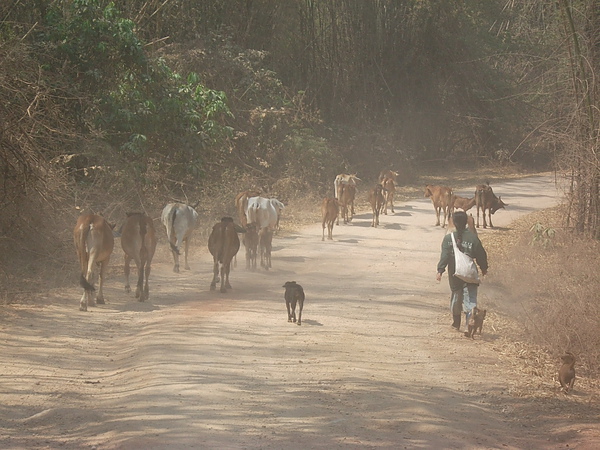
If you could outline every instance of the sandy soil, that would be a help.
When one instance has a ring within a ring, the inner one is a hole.
[[[293,234],[282,232],[274,238],[273,270],[252,272],[244,269],[243,247],[231,279],[233,289],[225,294],[208,291],[213,265],[203,248],[190,257],[191,271],[175,274],[165,249],[153,264],[150,301],[140,304],[123,290],[123,275],[115,272],[106,284],[107,303],[86,313],[78,311],[80,288],[50,293],[27,303],[0,307],[1,372],[0,377],[0,448],[130,449],[233,448],[595,448],[599,443],[598,417],[590,416],[588,393],[580,392],[568,397],[558,392],[551,408],[537,404],[535,399],[515,398],[506,386],[514,374],[503,366],[498,350],[499,332],[484,323],[483,335],[471,341],[450,328],[449,289],[446,277],[439,284],[434,279],[443,229],[434,226],[435,217],[428,198],[397,204],[396,213],[381,217],[381,227],[372,229],[370,213],[359,213],[351,224],[334,227],[334,240],[322,242],[320,223]],[[551,177],[535,177],[494,185],[509,207],[493,216],[496,229],[480,233],[502,233],[518,216],[556,204],[558,194]],[[282,284],[291,279],[303,285],[307,296],[301,327],[287,322]],[[489,308],[502,303],[493,286],[494,272],[502,269],[492,266],[480,289],[480,304]],[[118,241],[113,265],[123,265]],[[570,414],[562,412],[561,404],[570,404]]]

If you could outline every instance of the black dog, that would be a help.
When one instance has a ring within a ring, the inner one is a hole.
[[[305,295],[302,286],[298,284],[294,281],[288,281],[282,286],[286,289],[284,296],[288,313],[288,322],[296,322],[296,313],[295,315],[296,304],[298,304],[299,311],[298,312],[298,317],[297,324],[301,326],[301,318],[303,306]]]

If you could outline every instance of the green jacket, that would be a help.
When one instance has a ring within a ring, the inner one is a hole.
[[[438,273],[443,273],[448,267],[449,282],[452,290],[460,290],[464,285],[463,281],[453,276],[455,271],[455,264],[454,251],[451,236],[451,234],[447,234],[443,239],[441,247],[441,256],[437,266]],[[487,254],[481,242],[476,234],[467,229],[463,230],[461,246],[463,251],[468,255],[475,260],[477,264],[482,271],[487,271],[488,267]],[[458,241],[456,232],[453,232],[457,241]]]

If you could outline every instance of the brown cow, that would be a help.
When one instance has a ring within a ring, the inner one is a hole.
[[[261,261],[261,266],[267,270],[272,267],[271,264],[272,240],[273,236],[273,230],[267,227],[264,227],[259,232],[259,250]]]
[[[248,198],[259,196],[260,192],[256,190],[249,190],[238,193],[235,199],[235,205],[238,212],[239,220],[243,228],[247,225],[247,219],[246,212],[248,204]]]
[[[385,199],[383,207],[383,213],[387,216],[387,211],[388,205],[390,205],[392,214],[394,211],[394,204],[393,204],[395,192],[395,183],[394,179],[386,177],[383,181],[382,185],[384,190],[384,197]]]
[[[94,300],[92,297],[92,293],[95,289],[93,285],[93,276],[94,268],[98,265],[100,266],[99,283],[98,293],[96,299],[96,304],[104,304],[103,287],[106,271],[114,245],[114,240],[112,232],[112,226],[100,216],[93,214],[84,214],[79,217],[74,229],[74,241],[81,269],[80,284],[84,288],[84,292],[80,302],[80,311],[87,311],[88,304],[94,306]]]
[[[447,218],[450,213],[451,202],[453,193],[451,187],[442,186],[426,185],[425,189],[424,196],[431,198],[432,203],[436,214],[436,226],[440,226],[440,215],[443,210],[444,218],[442,227],[445,227]]]
[[[385,170],[385,169],[380,172],[378,179],[379,184],[383,184],[384,179],[388,178],[392,179],[395,183],[397,182],[397,178],[399,174],[400,173],[390,170]]]
[[[369,201],[371,205],[373,213],[372,227],[377,227],[379,224],[379,214],[384,203],[385,199],[383,193],[383,187],[381,184],[377,184],[369,193]]]
[[[476,204],[476,200],[475,197],[468,199],[457,195],[453,195],[452,198],[452,205],[453,209],[461,209],[466,212],[467,211],[472,208]]]
[[[131,292],[129,280],[130,270],[130,263],[133,258],[138,271],[138,278],[135,296],[141,303],[149,298],[149,287],[148,280],[151,269],[151,264],[157,243],[157,239],[152,219],[143,213],[127,213],[127,219],[121,230],[121,245],[124,252],[124,264],[125,286],[126,292]]]
[[[220,222],[214,225],[208,241],[208,247],[210,252],[213,256],[214,265],[213,270],[213,278],[210,285],[210,290],[215,290],[220,275],[220,292],[225,293],[227,289],[232,289],[229,281],[229,277],[231,262],[232,258],[236,255],[240,247],[240,243],[232,217],[223,217]]]
[[[497,210],[502,209],[509,205],[502,202],[501,197],[497,197],[489,184],[476,185],[475,197],[477,212],[477,227],[479,227],[479,212],[482,211],[483,221],[483,227],[487,229],[486,216],[486,209],[488,212],[490,228],[494,227],[492,223],[492,216]]]
[[[257,264],[257,253],[259,241],[259,237],[257,227],[255,223],[251,223],[246,225],[246,231],[243,236],[242,240],[246,249],[246,270],[256,270]]]
[[[345,185],[351,185],[356,186],[356,181],[362,181],[354,174],[338,174],[334,181],[334,197],[340,199],[340,186]]]
[[[338,200],[334,198],[324,198],[321,207],[322,216],[323,220],[322,224],[323,232],[322,237],[322,241],[326,240],[325,239],[325,228],[327,225],[328,233],[328,239],[332,241],[332,231],[337,217],[339,213],[339,207]]]
[[[352,221],[354,213],[354,203],[356,190],[356,186],[352,184],[348,184],[344,185],[341,185],[339,189],[339,195],[338,202],[339,210],[337,220],[337,224],[339,227],[339,215],[341,212],[344,224]]]

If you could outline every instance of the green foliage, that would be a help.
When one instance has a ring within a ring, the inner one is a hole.
[[[553,228],[545,226],[537,221],[529,230],[534,234],[530,245],[540,245],[545,248],[551,245],[557,231]]]
[[[133,160],[143,160],[149,152],[162,154],[177,163],[186,161],[187,165],[181,165],[198,175],[203,162],[203,151],[231,135],[232,130],[224,122],[231,115],[225,93],[204,87],[197,74],[192,73],[185,79],[171,69],[164,60],[149,58],[131,20],[124,18],[112,1],[105,5],[99,0],[77,0],[70,2],[57,2],[47,15],[47,28],[39,38],[54,43],[56,58],[48,58],[47,71],[61,70],[80,90],[93,99],[93,107],[80,114],[91,114],[92,117],[80,118],[80,122],[90,124],[99,131],[126,156]],[[183,148],[182,141],[188,141],[187,149]],[[143,164],[138,166],[143,173]]]
[[[47,28],[42,37],[55,43],[59,59],[69,61],[73,80],[80,81],[89,87],[108,86],[121,77],[122,71],[129,71],[136,67],[140,69],[148,62],[141,42],[136,35],[133,21],[122,17],[112,1],[102,8],[100,0],[76,0],[67,2],[58,2],[47,14]]]

